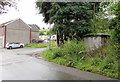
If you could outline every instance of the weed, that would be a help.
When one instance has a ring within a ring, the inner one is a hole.
[[[95,51],[89,53],[85,53],[79,54],[80,52],[84,52],[86,47],[82,41],[78,41],[80,42],[73,40],[75,41],[71,41],[65,42],[65,44],[60,47],[56,48],[49,49],[45,51],[44,51],[41,53],[44,58],[57,63],[63,65],[71,67],[75,67],[81,70],[86,71],[99,73],[110,77],[118,78],[119,69],[118,68],[118,61],[119,57],[118,57],[119,55],[118,50],[117,50],[115,45],[113,44],[107,43],[109,44],[107,44],[101,48]]]

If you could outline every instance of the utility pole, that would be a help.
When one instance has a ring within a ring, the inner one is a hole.
[[[95,6],[95,2],[93,5],[93,10],[94,8],[93,12],[94,16],[93,14],[93,20],[95,20],[95,13],[96,9]],[[93,24],[93,27],[95,33],[95,24]],[[94,23],[94,22],[93,21],[93,23]]]
[[[51,25],[51,21],[50,16],[51,18],[51,12],[49,15],[49,20],[50,18],[49,23],[49,30],[50,32]],[[49,40],[51,40],[51,35],[50,33]],[[50,49],[51,43],[50,41],[49,49]]]

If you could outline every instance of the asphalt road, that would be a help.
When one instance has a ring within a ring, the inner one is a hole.
[[[101,75],[88,72],[86,72],[73,68],[62,66],[52,62],[49,62],[39,57],[40,58],[36,58],[35,55],[36,53],[40,53],[42,51],[46,49],[46,48],[22,48],[17,49],[14,49],[10,50],[4,49],[0,49],[0,57],[2,57],[2,63],[0,63],[0,68],[2,68],[2,79],[5,80],[114,80],[114,79],[106,77]]]

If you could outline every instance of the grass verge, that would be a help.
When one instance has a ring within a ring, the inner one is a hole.
[[[32,44],[26,44],[25,47],[50,47],[48,46],[55,47],[56,45],[56,43],[54,42],[47,42],[49,43],[44,43]]]
[[[94,72],[97,73],[114,78],[119,78],[118,72],[119,74],[118,59],[119,61],[118,54],[119,56],[118,50],[117,50],[115,45],[113,44],[108,44],[101,48],[95,51],[92,51],[88,53],[81,53],[83,54],[79,53],[85,51],[85,47],[83,42],[73,41],[70,41],[66,42],[63,46],[56,48],[52,48],[42,52],[40,55],[41,56],[46,59],[50,61],[56,62],[56,63],[67,66],[72,67],[74,67],[84,71]]]

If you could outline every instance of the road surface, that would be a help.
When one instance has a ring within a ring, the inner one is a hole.
[[[4,49],[0,49],[0,58],[2,55],[2,63],[0,63],[0,69],[2,66],[2,79],[5,80],[113,80],[112,78],[108,78],[108,77],[97,74],[91,73],[90,72],[86,72],[73,68],[62,66],[52,62],[49,62],[41,58],[36,58],[35,55],[36,53],[40,53],[42,51],[46,49],[47,48],[20,48],[18,49],[14,49],[10,50]]]

